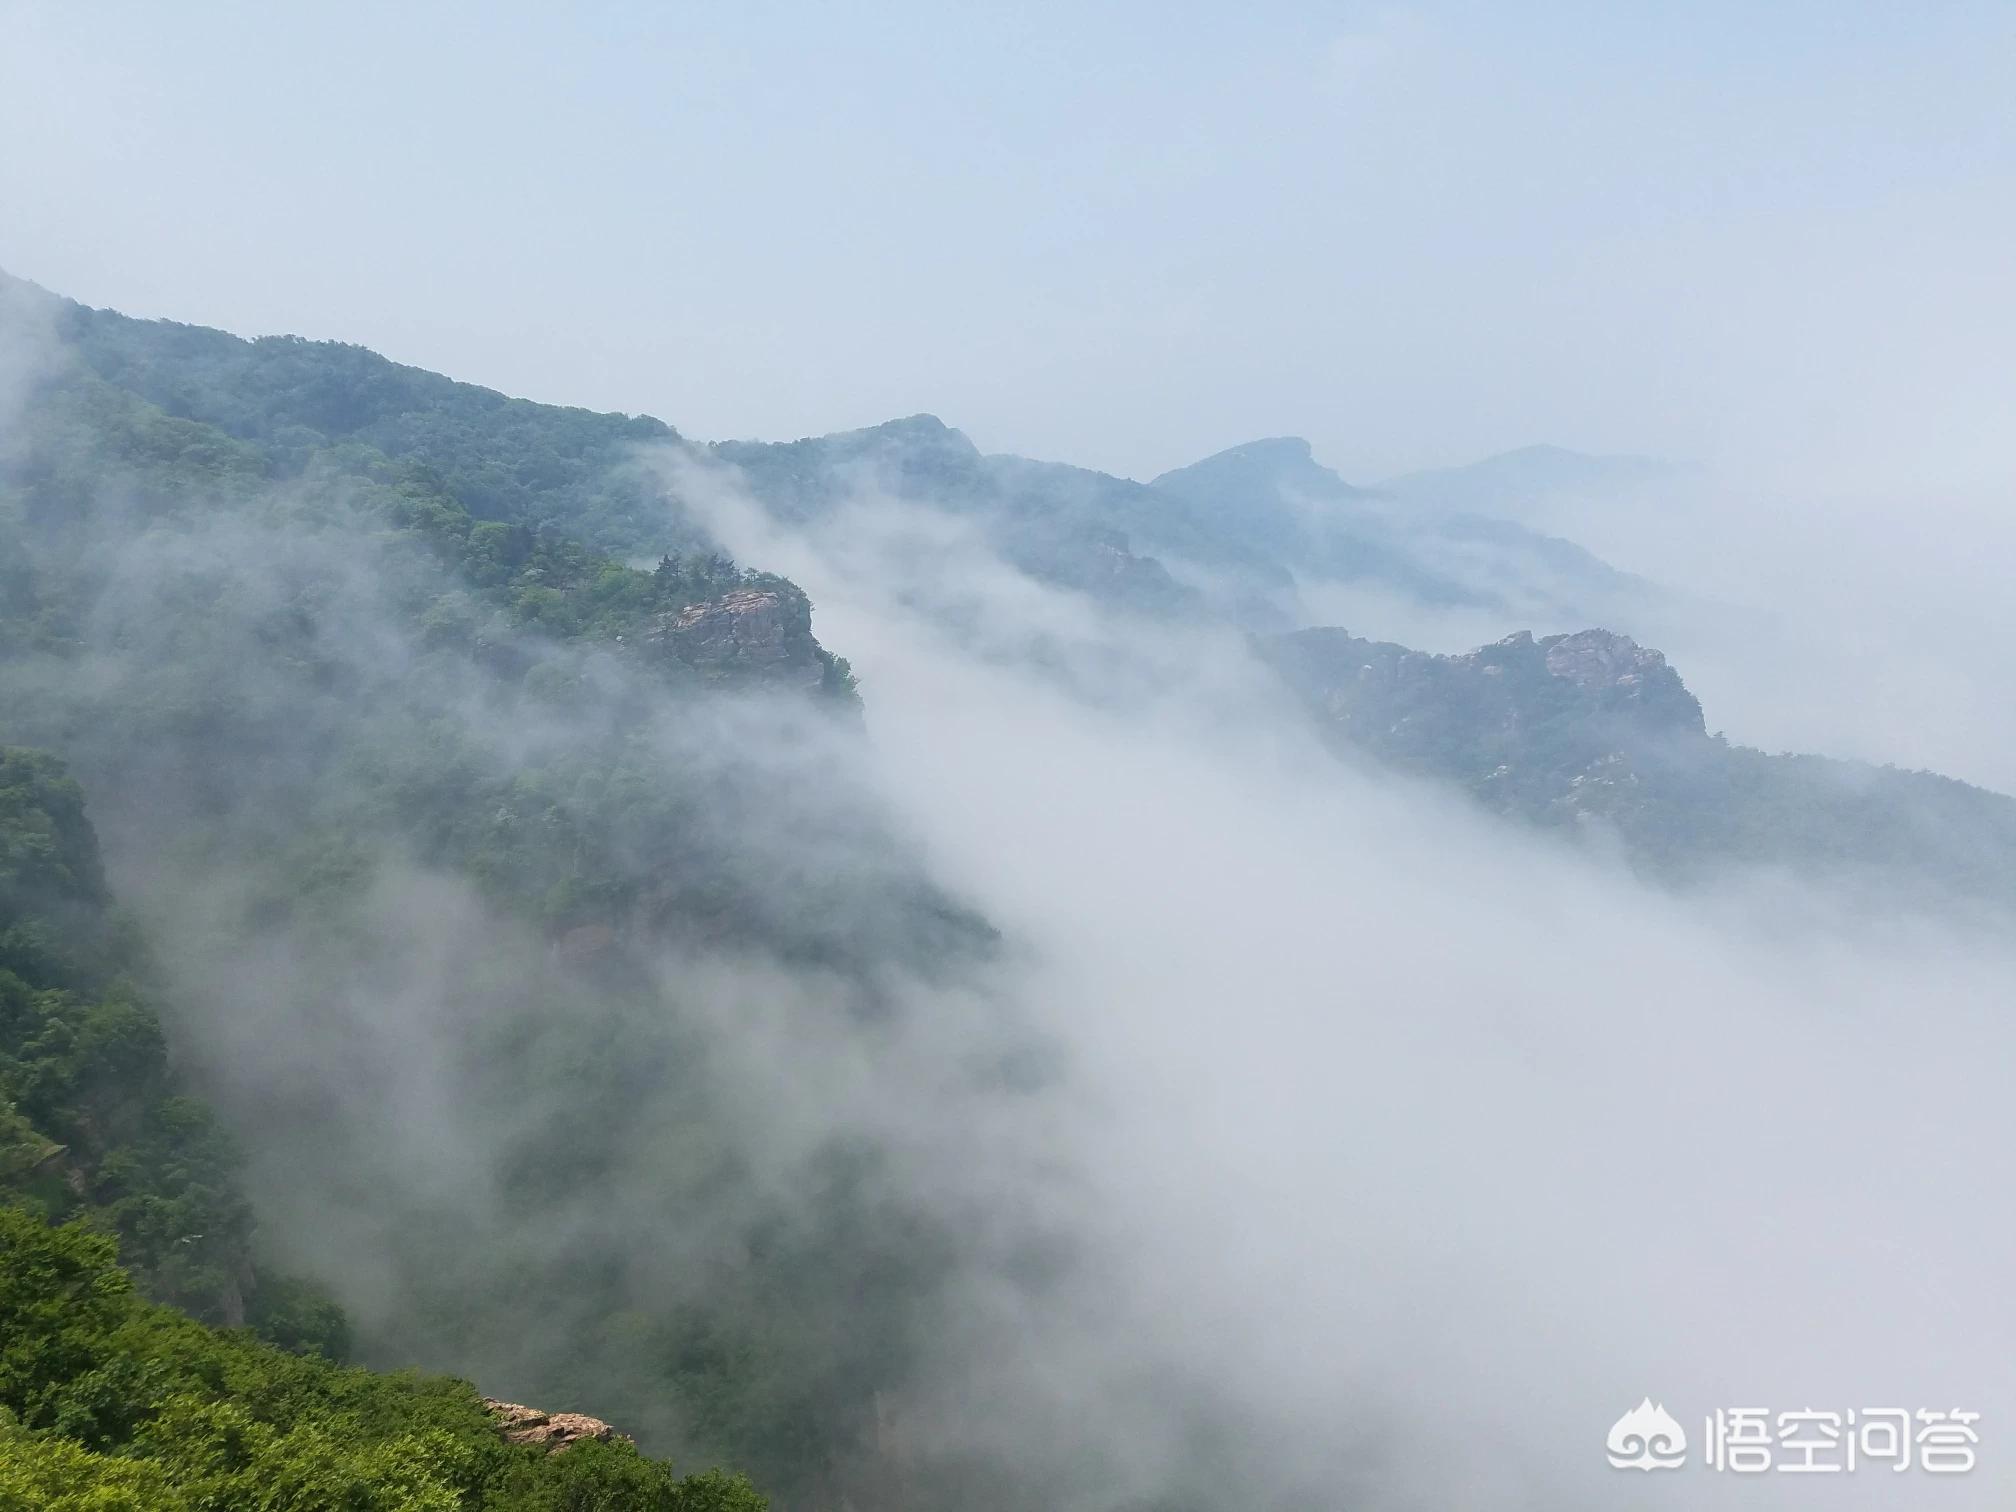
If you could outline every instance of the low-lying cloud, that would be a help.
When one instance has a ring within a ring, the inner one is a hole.
[[[2000,1505],[2014,1486],[2002,1434],[2015,1415],[2004,1077],[2016,957],[2004,939],[1923,920],[1872,923],[1851,901],[1753,876],[1684,899],[1637,883],[1619,862],[1498,824],[1443,790],[1338,764],[1233,630],[1142,620],[1031,582],[959,520],[863,492],[814,526],[768,520],[727,473],[668,462],[677,492],[738,555],[803,583],[825,643],[853,658],[867,702],[862,729],[783,699],[695,697],[603,649],[522,645],[496,624],[463,650],[399,628],[439,578],[342,508],[140,525],[112,507],[85,555],[102,579],[82,663],[24,658],[8,670],[17,737],[62,748],[83,775],[124,891],[160,940],[178,1049],[245,1139],[269,1248],[337,1289],[376,1360],[466,1371],[492,1391],[618,1415],[654,1449],[736,1451],[655,1375],[668,1313],[769,1315],[750,1235],[793,1258],[794,1294],[763,1349],[876,1377],[885,1341],[849,1333],[904,1275],[907,1358],[860,1416],[861,1452],[786,1501],[801,1507],[1525,1509],[1787,1505]],[[1982,1466],[1970,1477],[1762,1477],[1612,1472],[1602,1454],[1609,1424],[1649,1394],[1694,1430],[1715,1406],[1960,1408],[1982,1412]],[[678,850],[647,846],[652,810],[606,841],[622,878],[678,923],[625,958],[516,914],[402,827],[386,793],[441,794],[430,814],[483,814],[482,854],[512,862],[587,841],[566,826],[673,773]],[[541,659],[515,693],[482,675],[500,650]],[[957,949],[913,949],[919,916],[943,923]]]
[[[724,478],[681,482],[735,549],[786,565],[820,604],[820,632],[849,651],[865,684],[873,766],[940,871],[1020,947],[1019,1001],[1066,1051],[1064,1081],[1022,1110],[1069,1170],[1067,1218],[1080,1264],[1058,1294],[977,1301],[920,1413],[926,1439],[1041,1461],[1069,1437],[1110,1476],[1101,1492],[1161,1490],[1212,1435],[1173,1404],[1209,1404],[1254,1506],[1513,1507],[1896,1504],[1884,1476],[1742,1479],[1702,1468],[1647,1480],[1609,1469],[1601,1445],[1611,1421],[1650,1393],[1697,1433],[1714,1406],[1963,1408],[1982,1412],[1982,1465],[1971,1477],[1910,1482],[1922,1505],[1991,1506],[2015,1484],[1993,1440],[2016,1403],[2000,1363],[2016,1330],[2000,1281],[2015,1235],[1994,1194],[2010,1177],[1999,1090],[2015,958],[2004,941],[1903,921],[1873,932],[1848,904],[1759,876],[1684,900],[1466,809],[1453,795],[1340,767],[1280,703],[1233,638],[1102,615],[1085,600],[961,570],[956,556],[903,549],[946,528],[908,506],[861,500],[812,533],[779,534]],[[998,652],[1035,610],[1091,658],[1160,672],[1120,702]],[[1014,1145],[990,1144],[958,1173],[969,1196]],[[963,601],[957,626],[931,611],[950,589]]]

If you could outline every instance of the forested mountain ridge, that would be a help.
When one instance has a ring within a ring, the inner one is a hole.
[[[1207,562],[1257,593],[1288,589],[1291,580],[1274,565],[1227,540],[1185,532],[1143,485],[1079,467],[982,453],[964,434],[930,415],[918,415],[865,429],[788,442],[721,442],[710,449],[715,458],[731,465],[762,505],[787,521],[814,522],[848,501],[864,498],[927,507],[974,523],[1004,558],[1039,581],[1150,615],[1193,615],[1207,610],[1208,595],[1175,579],[1163,562],[1136,547],[1151,538],[1175,555]],[[1265,619],[1274,616],[1256,597],[1249,607]]]
[[[1315,459],[1309,441],[1282,436],[1240,445],[1155,478],[1150,486],[1203,527],[1233,532],[1310,583],[1371,584],[1430,607],[1493,608],[1524,618],[1598,612],[1647,592],[1649,588],[1567,541],[1477,513],[1395,508],[1380,491],[1351,485]]]
[[[1661,880],[1694,880],[1745,867],[1779,868],[1810,878],[1852,879],[1885,895],[2016,907],[2016,799],[1938,776],[1811,756],[1766,754],[1708,734],[1700,704],[1660,653],[1606,630],[1536,638],[1525,631],[1465,655],[1439,656],[1322,628],[1261,641],[1262,655],[1281,672],[1340,750],[1457,784],[1496,812],[1548,827],[1616,836],[1634,862]]]
[[[0,743],[58,753],[89,794],[111,872],[172,980],[161,1037],[246,1148],[245,1185],[280,1261],[329,1283],[350,1307],[363,1359],[458,1369],[499,1394],[593,1411],[690,1460],[737,1463],[794,1498],[853,1472],[881,1391],[898,1383],[946,1262],[930,1222],[882,1189],[883,1151],[844,1130],[778,1139],[716,1064],[718,979],[767,972],[804,1033],[846,1037],[898,1011],[913,978],[964,973],[992,949],[991,930],[933,882],[850,770],[857,704],[846,665],[816,643],[802,591],[708,551],[664,552],[637,568],[551,524],[593,492],[599,460],[547,487],[534,458],[495,494],[402,438],[397,408],[368,410],[384,452],[313,376],[328,361],[334,390],[402,379],[355,349],[282,342],[272,353],[300,402],[257,414],[265,377],[219,382],[207,362],[265,359],[234,339],[109,317],[70,331],[78,310],[18,284],[0,295]],[[168,1266],[142,1244],[128,1255],[149,1287],[231,1322],[229,1286],[154,1284]],[[417,376],[414,427],[433,437],[438,404],[492,413],[481,392]],[[169,1245],[200,1232],[231,1255],[248,1219],[201,1223],[181,1211],[157,1224]],[[86,1145],[38,1122],[18,1141],[45,1187],[50,1144]],[[80,341],[111,371],[204,416],[174,413],[84,362]],[[143,371],[113,365],[102,347],[130,336],[150,353]],[[199,357],[183,391],[172,349],[185,337]]]
[[[1524,615],[1600,614],[1645,589],[1575,546],[1482,514],[1395,510],[1380,491],[1352,487],[1312,459],[1307,441],[1289,438],[1246,444],[1143,483],[1065,464],[983,453],[960,432],[927,415],[795,442],[693,442],[659,420],[538,404],[401,365],[359,347],[287,337],[244,338],[166,321],[143,321],[62,301],[55,331],[83,369],[177,418],[204,423],[256,448],[277,474],[290,475],[358,451],[395,466],[410,485],[459,506],[474,522],[558,533],[618,559],[712,553],[710,534],[642,455],[652,450],[731,465],[758,500],[785,519],[811,519],[864,492],[971,518],[1007,558],[1039,580],[1152,614],[1214,614],[1260,629],[1309,622],[1300,589],[1328,582],[1372,587],[1429,605],[1501,608]]]
[[[1677,882],[1751,865],[2000,899],[2009,893],[2007,800],[1933,779],[1729,748],[1660,655],[1599,631],[1437,657],[1328,630],[1291,633],[1308,582],[1355,579],[1425,604],[1513,605],[1525,593],[1636,591],[1592,557],[1499,522],[1408,522],[1285,438],[1242,447],[1150,483],[983,452],[929,415],[806,442],[695,444],[656,422],[527,404],[332,343],[239,338],[82,309],[18,285],[0,291],[21,321],[0,351],[0,738],[27,919],[100,920],[70,982],[27,930],[0,1054],[8,1193],[117,1231],[144,1290],[307,1346],[330,1319],[313,1293],[240,1284],[251,1202],[274,1262],[327,1284],[350,1309],[360,1359],[454,1371],[499,1394],[593,1411],[685,1462],[734,1464],[792,1508],[1039,1508],[1080,1465],[1008,1465],[917,1428],[975,1296],[1039,1308],[1072,1273],[1071,1245],[981,1184],[948,1181],[917,1149],[1055,1087],[1059,1057],[1020,1017],[1003,944],[970,900],[949,889],[874,779],[850,668],[813,638],[811,602],[792,582],[729,561],[689,510],[710,466],[786,524],[841,534],[885,504],[930,511],[1057,594],[1013,591],[1014,610],[1072,621],[1157,695],[1209,702],[1227,684],[1191,676],[1200,655],[1239,687],[1229,707],[1273,714],[1282,677],[1341,750],[1464,787],[1505,816],[1621,844],[1646,874]],[[54,1062],[52,1027],[119,1050],[143,1094],[126,1124],[52,1118],[49,1088],[87,1105],[94,1061]],[[1239,1500],[1196,1489],[1225,1467],[1207,1446],[1171,1457],[1191,1507]],[[141,974],[106,903],[115,888],[152,944]],[[1168,1384],[1177,1419],[1211,1419],[1204,1386]],[[1076,667],[1035,655],[1009,675],[1063,686]],[[242,1183],[220,1142],[218,1126],[245,1134]],[[1119,680],[1092,675],[1068,692],[1092,705]],[[79,794],[79,779],[104,847],[84,844]],[[216,1125],[187,1113],[190,1088],[217,1109]]]
[[[757,498],[785,519],[812,520],[857,494],[923,504],[977,522],[1005,557],[1035,578],[1144,614],[1218,618],[1259,630],[1309,623],[1306,592],[1339,585],[1374,589],[1432,609],[1459,606],[1546,617],[1601,613],[1652,591],[1570,543],[1479,514],[1400,509],[1376,491],[1353,487],[1314,459],[1308,441],[1290,437],[1247,443],[1143,483],[1072,466],[980,452],[964,435],[927,414],[866,429],[787,443],[728,442],[709,448],[712,457],[734,464]]]
[[[473,519],[538,529],[560,525],[581,542],[618,555],[696,547],[697,538],[669,538],[658,486],[634,456],[637,444],[676,442],[678,434],[658,420],[538,404],[394,362],[360,346],[281,335],[246,340],[221,331],[172,322],[142,320],[65,301],[52,322],[55,336],[85,370],[176,417],[208,425],[257,448],[281,472],[300,471],[329,448],[355,447],[412,467],[428,490],[461,506]]]
[[[0,532],[34,528],[66,534],[72,549],[115,502],[122,522],[134,528],[245,508],[267,520],[325,530],[344,515],[368,514],[374,527],[434,556],[463,581],[415,609],[432,639],[458,639],[497,652],[515,629],[645,650],[667,674],[695,670],[705,679],[781,679],[851,698],[849,668],[814,640],[804,593],[775,575],[742,570],[719,552],[675,549],[675,517],[632,454],[634,441],[671,438],[657,423],[535,405],[392,363],[360,348],[277,337],[249,343],[225,333],[87,309],[0,274],[0,332],[25,368],[19,414],[0,440],[0,485],[7,488]],[[37,556],[16,538],[0,588],[7,632],[63,639],[61,626],[29,627],[82,594],[78,584],[37,584]],[[631,567],[594,543],[599,535],[630,544],[645,534],[664,544],[654,571]],[[39,566],[44,576],[88,569],[53,559]]]

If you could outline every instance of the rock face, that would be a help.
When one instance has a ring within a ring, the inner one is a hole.
[[[818,689],[826,675],[827,661],[811,632],[809,601],[793,588],[743,588],[659,617],[650,637],[668,653],[712,680],[733,675],[806,691]]]
[[[539,1409],[486,1397],[483,1401],[486,1409],[498,1422],[500,1434],[507,1443],[543,1446],[550,1453],[558,1453],[581,1439],[631,1441],[628,1436],[617,1433],[608,1423],[582,1414],[545,1412]]]
[[[1550,637],[1535,644],[1543,651],[1545,668],[1552,677],[1564,679],[1608,708],[1628,706],[1652,726],[1706,733],[1702,710],[1661,652],[1640,646],[1629,637],[1601,630]]]
[[[1899,901],[1953,895],[2016,910],[2016,800],[1934,776],[1744,749],[1707,734],[1700,705],[1662,654],[1619,634],[1597,629],[1537,639],[1523,632],[1465,654],[1445,657],[1321,628],[1259,639],[1255,646],[1305,702],[1334,748],[1456,784],[1499,813],[1617,843],[1635,864],[1664,879],[1692,879],[1732,865],[1778,868],[1813,876],[1846,877]]]
[[[1583,765],[1603,755],[1672,737],[1705,739],[1703,710],[1662,654],[1612,632],[1593,630],[1539,639],[1524,631],[1464,655],[1442,656],[1352,637],[1342,630],[1313,630],[1276,638],[1261,648],[1290,681],[1354,741],[1385,757],[1441,768],[1459,777],[1507,762]]]
[[[1463,655],[1436,655],[1353,637],[1340,630],[1311,630],[1263,642],[1262,650],[1313,707],[1336,743],[1410,770],[1457,781],[1494,808],[1547,822],[1638,822],[1667,788],[1676,769],[1713,757],[1700,706],[1662,654],[1613,631],[1591,630],[1537,639],[1525,631]]]

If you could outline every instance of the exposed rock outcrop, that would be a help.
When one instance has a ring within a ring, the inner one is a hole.
[[[1460,747],[1516,745],[1545,734],[1552,746],[1572,728],[1589,758],[1648,737],[1706,736],[1702,708],[1661,654],[1612,631],[1592,630],[1537,639],[1525,631],[1463,655],[1437,655],[1351,636],[1342,630],[1324,628],[1271,639],[1261,648],[1302,692],[1317,699],[1328,716],[1389,755],[1423,754]]]
[[[1891,904],[1924,899],[1946,908],[1952,894],[2016,909],[2016,800],[1934,776],[1746,749],[1707,733],[1701,706],[1663,655],[1613,631],[1591,630],[1536,639],[1525,631],[1462,655],[1436,655],[1351,636],[1338,628],[1262,638],[1255,645],[1306,703],[1338,750],[1460,785],[1493,810],[1614,843],[1644,871],[1668,879],[1693,879],[1736,865],[1771,867],[1880,889]]]
[[[549,1413],[530,1406],[484,1397],[484,1406],[497,1421],[500,1434],[507,1443],[543,1446],[550,1453],[556,1453],[583,1439],[633,1441],[602,1420],[576,1413]]]
[[[1656,724],[1705,733],[1702,709],[1660,651],[1641,646],[1626,635],[1596,629],[1550,637],[1535,643],[1544,653],[1544,664],[1549,675],[1564,679],[1610,708],[1627,705]]]
[[[826,674],[827,663],[810,629],[810,606],[803,594],[787,586],[746,588],[660,616],[650,637],[667,652],[709,678],[742,677],[807,691],[817,690]]]

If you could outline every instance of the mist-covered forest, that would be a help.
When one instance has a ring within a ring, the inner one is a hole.
[[[992,949],[987,925],[928,879],[820,750],[851,738],[854,702],[845,664],[814,641],[802,592],[712,553],[667,549],[635,569],[532,518],[475,516],[445,472],[233,406],[200,406],[232,430],[165,410],[90,370],[104,353],[40,322],[81,316],[13,290],[10,360],[33,357],[5,461],[7,733],[24,872],[10,894],[29,942],[50,899],[113,919],[85,804],[137,900],[69,970],[23,962],[18,1163],[53,1218],[81,1209],[122,1234],[142,1287],[213,1322],[256,1324],[271,1310],[334,1312],[264,1281],[224,1135],[186,1090],[210,1090],[303,1228],[291,1243],[328,1274],[333,1245],[393,1308],[359,1331],[367,1356],[450,1367],[621,1417],[628,1431],[752,1468],[785,1492],[820,1481],[861,1436],[877,1384],[896,1378],[937,1264],[929,1222],[876,1195],[877,1149],[848,1139],[744,1137],[727,1082],[708,1073],[709,1026],[680,981],[751,955],[817,983],[804,1009],[837,1035],[895,1014],[899,978],[955,974]],[[328,415],[353,412],[396,369],[327,347],[301,373]],[[175,988],[179,1085],[130,971],[151,958]],[[477,1165],[451,1175],[415,1150],[453,1141]],[[542,478],[568,442],[527,450],[526,471]],[[231,389],[198,359],[178,381]],[[773,685],[790,692],[772,705],[732,697]],[[129,323],[139,350],[162,331]]]
[[[1074,426],[1127,428],[1163,373],[1216,368],[1227,419],[1154,422],[1198,460],[1135,474],[986,449],[956,424],[883,403],[860,342],[823,413],[899,417],[795,440],[706,439],[657,418],[519,399],[350,344],[133,317],[0,272],[0,1512],[245,1508],[390,1512],[1282,1512],[1615,1507],[1601,1430],[1653,1385],[1689,1417],[1753,1394],[1836,1409],[1893,1398],[2010,1413],[2006,1077],[2016,834],[1994,639],[1945,629],[1999,611],[1950,563],[1926,594],[1822,608],[1826,540],[1862,539],[1844,512],[1771,557],[1772,484],[1647,457],[1527,445],[1470,464],[1361,475],[1297,435],[1220,444],[1315,349],[1324,381],[1359,368],[1292,314],[1284,358],[1180,359],[1212,300],[1169,296],[1132,386],[1037,363],[1012,331],[967,399],[1056,388]],[[696,281],[650,357],[674,393],[732,392],[810,305],[778,280],[722,358]],[[1442,292],[1415,350],[1440,354],[1420,425],[1468,432]],[[1322,49],[1337,88],[1427,43],[1382,22],[1375,45]],[[1130,320],[1134,267],[1070,310],[1075,330]],[[1637,1506],[1722,1506],[1724,1491],[1648,1478]],[[1514,353],[1519,397],[1569,344],[1547,333]],[[905,292],[859,305],[893,343],[915,315]],[[1907,555],[1894,499],[1868,554]],[[1177,248],[1217,236],[1185,202]],[[1975,1489],[2010,1488],[1987,1447]],[[876,147],[832,182],[902,156]]]

